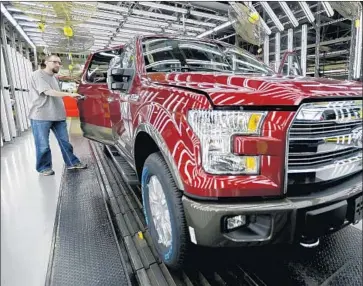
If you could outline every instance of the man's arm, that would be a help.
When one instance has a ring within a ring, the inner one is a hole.
[[[47,81],[43,78],[41,74],[37,73],[33,73],[32,76],[32,81],[34,88],[38,91],[40,95],[47,96],[59,97],[63,97],[67,96],[75,98],[81,97],[81,95],[74,93],[63,92],[52,89],[52,88]]]
[[[77,97],[81,97],[82,96],[76,93],[72,93],[57,91],[52,89],[48,89],[43,92],[46,95],[56,97],[63,97],[67,96],[77,98]]]

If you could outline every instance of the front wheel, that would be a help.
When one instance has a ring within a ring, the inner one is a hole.
[[[166,163],[160,152],[149,155],[144,166],[141,178],[144,213],[151,237],[161,260],[169,267],[176,269],[182,267],[184,263],[189,243],[189,237],[182,202],[182,192],[178,190]]]

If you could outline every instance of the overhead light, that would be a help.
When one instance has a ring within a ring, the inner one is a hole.
[[[218,20],[221,21],[228,21],[228,18],[223,16],[216,15],[208,13],[201,12],[193,10],[191,10],[190,13],[191,15],[196,16],[212,19]]]
[[[108,19],[114,19],[118,20],[119,19],[124,19],[124,17],[123,16],[119,14],[110,13],[98,11],[94,13],[93,12],[92,17],[97,17],[95,16],[102,17]],[[75,13],[74,15],[80,14],[83,15],[88,15],[89,13],[90,12],[86,11],[76,9],[71,11]]]
[[[113,41],[109,44],[111,45],[124,44],[128,42],[128,40],[123,40],[125,41],[119,40],[117,41]]]
[[[128,41],[133,37],[116,37],[110,42],[119,42]]]
[[[38,25],[38,24],[34,22],[20,21],[19,20],[19,25],[23,26],[32,27],[36,27],[37,29]]]
[[[123,27],[133,29],[138,29],[150,31],[155,32],[161,32],[162,30],[161,28],[155,27],[144,26],[133,24],[125,23],[123,26]]]
[[[127,20],[129,22],[138,24],[142,23],[148,25],[155,26],[159,26],[166,27],[170,24],[164,21],[159,21],[152,19],[145,19],[134,17],[128,17]]]
[[[325,2],[327,1],[323,1],[321,2],[326,13],[328,17],[332,17],[334,15],[334,11],[330,4],[331,3]]]
[[[180,24],[172,24],[171,27],[176,28],[189,30],[194,31],[201,32],[205,32],[205,29],[204,28],[200,28],[191,26],[184,26]]]
[[[33,6],[33,7],[42,8],[47,8],[52,9],[52,7],[51,6],[46,4],[42,4],[39,2],[21,2],[22,5]]]
[[[99,12],[96,12],[95,16],[103,17],[108,19],[112,18],[113,19],[123,19],[123,16],[118,14],[109,13],[103,12],[97,11]]]
[[[291,10],[288,6],[286,2],[284,1],[279,1],[280,5],[284,11],[287,16],[294,27],[298,27],[299,25],[299,24],[296,18]]]
[[[131,13],[135,15],[140,15],[144,17],[147,16],[157,18],[168,20],[175,21],[177,21],[177,17],[176,16],[172,16],[164,14],[162,14],[146,11],[139,10],[133,9]]]
[[[113,29],[111,32],[111,30],[107,31],[103,31],[91,29],[87,31],[92,34],[101,34],[99,35],[111,34],[113,33]]]
[[[87,19],[87,21],[83,23],[94,23],[103,25],[114,26],[119,26],[119,23],[114,21],[110,21],[98,19],[89,18],[91,19]],[[74,17],[75,21],[76,20],[78,19]]]
[[[103,9],[112,11],[123,12],[128,12],[129,10],[129,8],[119,6],[115,5],[109,4],[98,2],[97,5],[97,7]]]
[[[42,21],[40,19],[36,19],[28,16],[16,14],[15,16],[14,14],[14,18],[18,20],[23,20],[27,22],[32,22],[30,23],[36,22],[38,23]],[[56,16],[48,16],[50,17],[45,19],[46,23],[64,23],[64,20],[58,19],[57,20]],[[20,22],[19,23],[20,25]]]
[[[160,9],[166,10],[170,11],[175,12],[186,14],[187,13],[187,9],[171,6],[169,5],[161,4],[153,2],[138,2],[139,5],[155,8]]]
[[[122,36],[125,32],[125,34],[138,35],[136,34],[143,35],[153,35],[156,33],[153,33],[145,31],[140,31],[125,29],[119,29],[121,30],[117,33]]]
[[[13,15],[12,15],[14,19],[19,20],[32,21],[36,21],[38,20],[31,17],[24,15],[19,14],[15,14]]]
[[[106,36],[93,35],[91,36],[96,40],[108,40],[111,38]]]
[[[41,9],[41,12],[34,10],[29,10],[25,13],[29,14],[34,15],[39,15],[52,17],[56,17],[56,14],[53,13],[53,10],[50,9],[38,8]],[[23,13],[23,11],[19,9],[14,7],[9,6],[8,5],[7,10],[12,12]],[[44,13],[44,11],[47,11],[47,13]],[[24,2],[21,3],[24,4]]]
[[[126,39],[130,39],[136,35],[134,34],[130,34],[122,33],[122,35],[117,35],[112,39],[122,39],[122,40]]]
[[[208,22],[198,21],[190,19],[186,19],[184,20],[186,24],[187,23],[198,25],[210,27],[212,27],[212,28],[217,26],[217,24]]]
[[[3,4],[1,3],[0,2],[0,7],[1,13],[5,14],[4,15],[9,21],[18,31],[22,36],[29,44],[34,50],[36,49],[35,45],[33,43],[26,34],[17,22],[11,15],[7,10]]]
[[[105,40],[94,39],[94,43],[99,43],[100,44],[109,42],[109,39]]]
[[[284,29],[284,27],[271,8],[267,2],[263,2],[261,1],[260,3],[261,5],[265,10],[270,17],[271,19],[279,30],[279,31],[283,31]]]
[[[302,2],[298,2],[309,22],[313,23],[315,20],[315,18],[309,7],[309,5],[304,1],[300,1]]]
[[[83,23],[81,24],[79,24],[78,27],[90,28],[92,29],[108,31],[113,31],[117,28],[115,27],[111,27],[99,25],[95,25]]]

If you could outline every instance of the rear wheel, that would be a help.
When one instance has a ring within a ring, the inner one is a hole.
[[[175,269],[183,266],[186,257],[186,253],[189,245],[189,236],[187,232],[187,227],[182,202],[182,192],[178,190],[167,165],[160,152],[149,155],[144,166],[141,179],[143,200],[145,218],[148,225],[149,231],[156,249],[163,262],[168,266]]]

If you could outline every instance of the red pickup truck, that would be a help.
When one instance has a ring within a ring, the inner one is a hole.
[[[123,46],[91,54],[85,66],[78,92],[86,97],[78,102],[82,129],[85,137],[116,147],[131,169],[129,183],[141,184],[145,218],[155,246],[163,262],[170,267],[177,268],[182,266],[191,243],[211,247],[244,246],[297,242],[306,247],[318,246],[320,237],[362,219],[362,83],[358,82],[277,74],[246,51],[225,43],[217,41],[166,36],[139,36]]]

